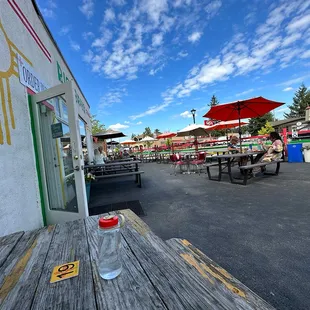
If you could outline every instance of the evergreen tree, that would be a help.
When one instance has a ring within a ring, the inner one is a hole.
[[[154,137],[153,136],[153,134],[150,128],[151,127],[146,127],[143,133],[144,138],[146,136]]]
[[[131,139],[136,141],[137,139],[136,138],[136,134],[132,133],[131,138]]]
[[[155,129],[154,131],[154,135],[157,136],[161,134],[160,130],[159,129]]]
[[[215,106],[219,104],[219,102],[214,94],[211,98],[211,100],[209,106],[211,107]]]
[[[273,116],[271,112],[267,113],[261,117],[254,118],[250,119],[249,123],[247,127],[248,132],[252,135],[257,135],[259,130],[265,125],[267,121],[269,122],[273,121]]]
[[[284,113],[285,118],[301,117],[305,116],[305,111],[308,106],[310,106],[310,92],[304,84],[301,84],[301,85],[297,91],[295,92],[295,96],[294,96],[292,105],[289,106],[290,112],[288,113]]]

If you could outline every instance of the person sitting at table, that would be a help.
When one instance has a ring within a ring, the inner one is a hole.
[[[98,149],[95,149],[94,152],[94,156],[93,160],[96,165],[101,164],[105,164],[104,159],[103,153],[102,155]]]
[[[236,136],[231,136],[230,141],[228,144],[228,151],[232,152],[233,153],[237,153],[239,152],[239,148],[237,146],[238,141],[238,137]]]
[[[99,153],[103,155],[103,160],[106,161],[107,160],[107,156],[105,152],[104,151],[102,146],[99,146],[98,149]]]
[[[266,150],[266,154],[263,157],[261,161],[264,162],[268,162],[276,160],[280,160],[282,158],[283,148],[283,144],[282,140],[280,136],[277,132],[271,132],[269,138],[273,144],[269,145],[262,144],[263,149]]]

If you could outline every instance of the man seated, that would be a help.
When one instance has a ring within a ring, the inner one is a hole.
[[[237,146],[238,140],[239,140],[237,136],[231,136],[230,141],[228,144],[228,150],[232,152],[233,153],[237,153],[239,152],[239,148]]]

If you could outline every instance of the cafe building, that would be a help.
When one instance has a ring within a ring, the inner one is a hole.
[[[45,225],[83,218],[89,215],[85,187],[83,148],[88,151],[90,161],[93,155],[89,105],[42,17],[34,0],[1,0],[0,21],[0,167],[1,174],[0,183],[0,236],[23,230],[31,230]]]

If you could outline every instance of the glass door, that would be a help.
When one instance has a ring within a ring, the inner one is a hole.
[[[77,108],[75,105],[74,94],[71,81],[64,84],[59,85],[32,96],[33,107],[36,129],[36,136],[39,147],[40,163],[44,196],[46,219],[48,224],[54,224],[82,218],[88,216],[88,208],[86,194],[84,175],[84,161],[82,147],[82,141],[83,137],[80,133],[80,121]]]

